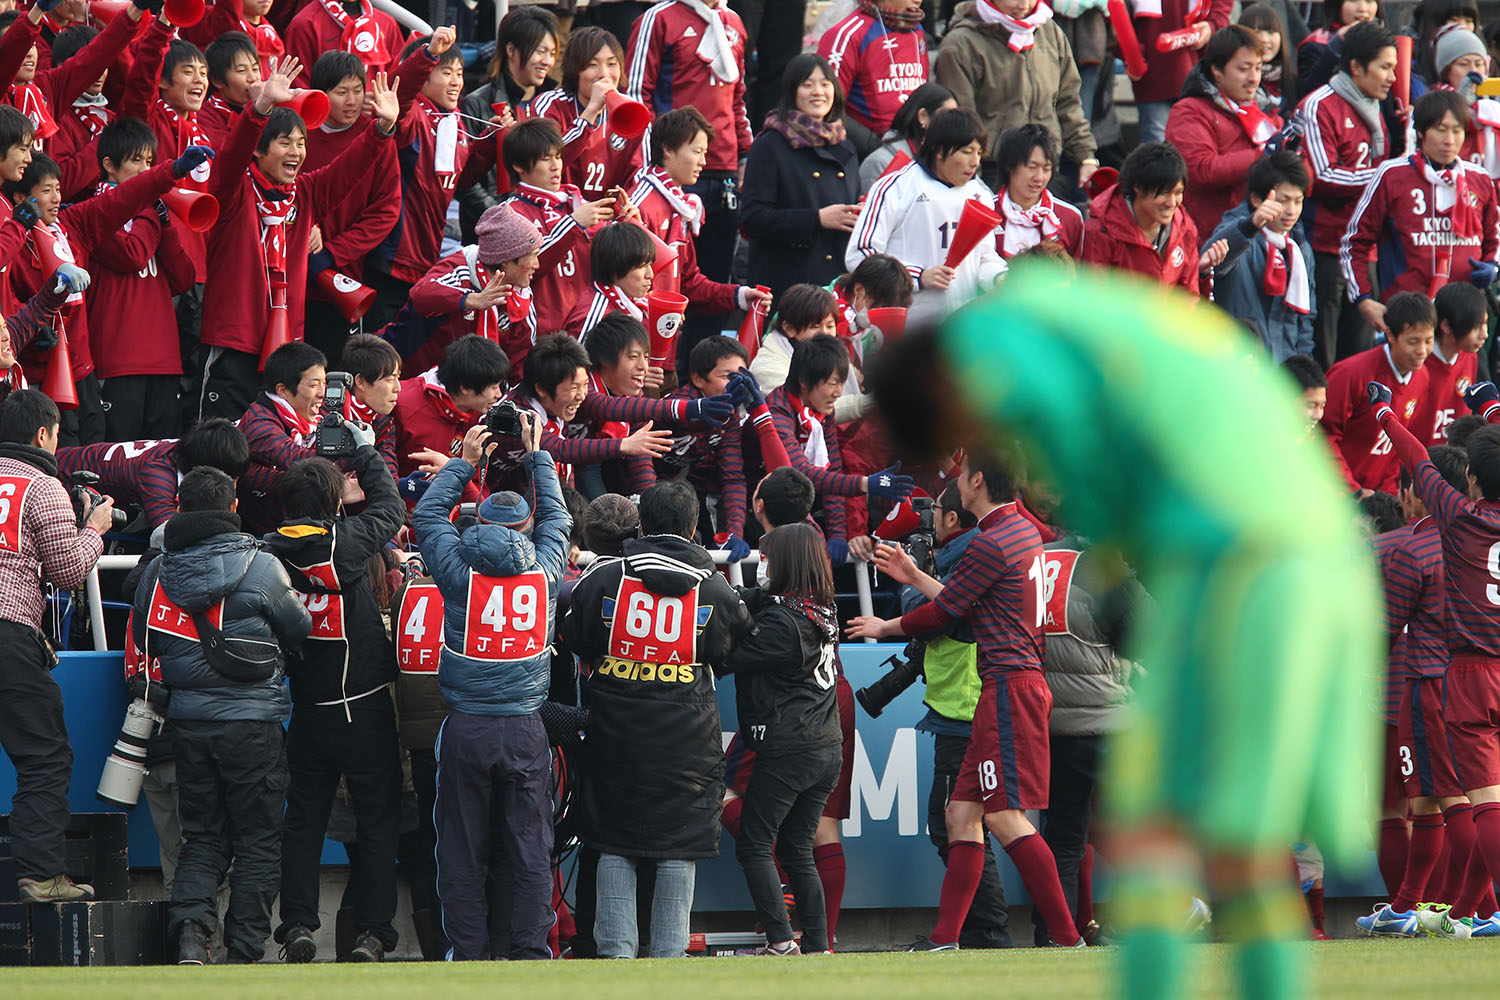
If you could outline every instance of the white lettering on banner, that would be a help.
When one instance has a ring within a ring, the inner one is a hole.
[[[915,729],[903,727],[896,730],[882,777],[877,778],[861,737],[857,731],[851,783],[850,817],[841,823],[841,835],[849,839],[861,836],[864,807],[868,803],[869,818],[873,821],[889,821],[893,807],[897,813],[897,833],[901,836],[918,836],[920,831],[918,815],[918,779]]]

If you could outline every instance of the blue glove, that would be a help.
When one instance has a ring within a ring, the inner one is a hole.
[[[1473,384],[1463,392],[1463,398],[1471,411],[1487,418],[1487,414],[1495,405],[1500,404],[1500,391],[1493,382],[1486,381]]]
[[[1486,289],[1495,282],[1500,273],[1500,265],[1491,262],[1470,258],[1469,261],[1471,268],[1468,278],[1469,282],[1481,290]]]
[[[431,484],[432,479],[421,472],[413,472],[400,480],[398,486],[398,493],[405,499],[415,502],[421,498]]]
[[[879,497],[893,501],[899,501],[911,494],[914,484],[912,477],[898,474],[902,464],[898,460],[894,465],[867,477],[867,492],[869,496]]]
[[[831,565],[835,567],[842,565],[848,561],[849,555],[849,547],[847,541],[840,539],[828,539],[827,546]]]
[[[734,412],[734,402],[732,396],[727,393],[710,397],[704,397],[688,401],[684,411],[686,420],[708,423],[714,426],[722,426]]]
[[[1386,413],[1393,412],[1391,408],[1392,396],[1391,390],[1385,385],[1377,381],[1369,381],[1366,386],[1366,394],[1370,405],[1375,412],[1376,420],[1380,421]]]
[[[1271,155],[1284,150],[1294,152],[1299,150],[1303,141],[1302,127],[1299,119],[1295,117],[1288,122],[1266,142],[1263,148],[1265,155]]]
[[[753,410],[766,404],[766,398],[755,377],[747,368],[742,368],[729,379],[731,391],[737,394],[748,410]]]
[[[36,197],[27,197],[13,207],[12,218],[25,229],[29,229],[36,225],[40,217],[40,209]]]
[[[737,535],[731,533],[726,536],[720,546],[728,551],[730,563],[738,563],[744,561],[750,555],[751,549],[749,545]]]
[[[175,177],[180,178],[186,177],[204,163],[214,157],[214,152],[211,147],[204,145],[191,145],[186,148],[173,164],[173,173]]]
[[[55,292],[83,292],[89,287],[91,280],[89,273],[75,264],[67,263],[61,263],[54,275],[56,283]]]

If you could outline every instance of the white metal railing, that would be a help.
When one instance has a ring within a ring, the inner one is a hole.
[[[85,581],[85,594],[95,651],[108,651],[99,574],[100,570],[130,570],[139,563],[139,555],[102,555]],[[731,562],[727,550],[711,550],[709,554],[717,564],[726,567],[729,582],[736,586],[744,586],[743,564],[748,563],[759,565],[760,553],[754,549],[743,561]],[[868,563],[858,563],[855,574],[857,597],[860,614],[866,616],[874,615]],[[594,558],[592,553],[580,553],[580,565],[587,565]],[[866,643],[875,643],[876,639],[865,639]]]
[[[427,22],[399,4],[394,0],[372,0],[373,6],[389,14],[397,23],[410,30],[419,34],[426,35],[432,34],[433,29]],[[497,7],[503,5],[497,2]]]

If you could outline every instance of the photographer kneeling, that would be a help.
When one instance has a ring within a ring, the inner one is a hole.
[[[282,650],[296,649],[311,631],[312,621],[280,563],[253,537],[240,531],[234,480],[217,469],[201,467],[186,473],[178,489],[180,511],[164,525],[164,552],[149,564],[135,590],[133,638],[148,660],[160,658],[163,683],[172,693],[167,713],[173,732],[183,838],[169,908],[168,936],[178,938],[179,964],[208,964],[218,888],[233,864],[224,934],[228,963],[250,963],[261,959],[279,883],[283,818],[288,772],[282,725],[289,711]]]
[[[61,415],[53,401],[37,390],[13,390],[0,407],[0,641],[8,651],[6,666],[0,672],[0,743],[16,769],[17,789],[11,805],[10,828],[19,900],[29,903],[65,902],[92,899],[93,887],[74,883],[65,872],[65,831],[70,813],[67,799],[73,756],[65,726],[61,691],[49,673],[58,661],[40,629],[46,598],[38,578],[65,590],[81,586],[103,550],[102,532],[110,526],[114,508],[108,498],[88,512],[83,526],[58,475],[55,457]]]
[[[293,707],[287,740],[290,774],[281,878],[281,921],[274,938],[285,945],[286,962],[311,962],[317,952],[312,932],[318,928],[319,866],[328,819],[341,774],[346,779],[356,818],[355,856],[350,858],[356,937],[351,956],[358,961],[380,961],[398,940],[393,924],[397,903],[395,861],[400,822],[401,769],[394,707],[388,686],[396,677],[395,652],[371,586],[367,565],[404,525],[406,509],[382,456],[375,450],[376,433],[372,425],[345,420],[342,427],[355,446],[352,462],[366,502],[359,514],[344,516],[342,499],[345,482],[339,467],[324,457],[297,461],[283,477],[279,493],[287,522],[263,541],[280,560],[313,618],[313,630],[299,651],[288,655]]]

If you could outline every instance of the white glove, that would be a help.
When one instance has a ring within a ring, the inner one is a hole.
[[[55,273],[56,284],[54,292],[83,292],[90,286],[91,278],[88,272],[75,264],[67,263],[61,263]]]

